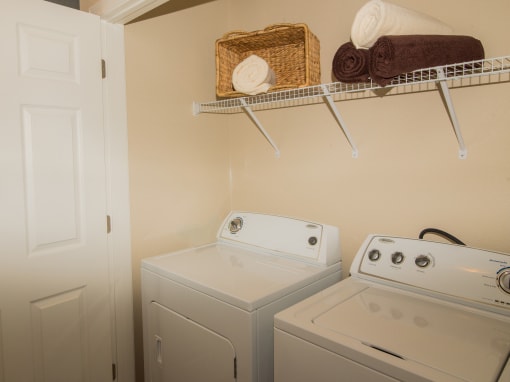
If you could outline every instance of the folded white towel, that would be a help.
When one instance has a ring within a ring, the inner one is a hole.
[[[386,35],[423,34],[449,35],[453,33],[452,28],[444,23],[426,14],[379,0],[371,0],[362,7],[356,14],[351,30],[351,39],[356,48],[363,48],[368,49],[374,44],[379,37]]]
[[[260,57],[255,55],[251,55],[237,65],[233,72],[232,78],[232,82],[235,90],[246,94],[253,95],[266,92],[276,83],[275,78],[275,74],[266,61]]]

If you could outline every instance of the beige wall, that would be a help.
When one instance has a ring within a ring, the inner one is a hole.
[[[127,101],[128,114],[133,273],[135,308],[135,329],[138,381],[142,380],[140,359],[142,355],[140,297],[140,262],[142,258],[186,247],[200,245],[212,241],[222,219],[230,209],[231,199],[229,177],[229,132],[225,121],[215,116],[192,117],[192,100],[209,100],[215,95],[214,41],[224,30],[224,6],[219,3],[212,3],[187,11],[127,26],[125,31],[126,41]]]
[[[454,133],[438,92],[432,92],[338,102],[338,106],[359,149],[359,159],[353,159],[347,142],[327,107],[323,105],[260,112],[258,116],[281,150],[281,159],[275,159],[272,149],[244,115],[230,117],[233,185],[232,208],[256,210],[303,217],[340,226],[343,240],[344,270],[348,268],[361,241],[370,233],[383,233],[416,237],[422,228],[431,226],[444,229],[458,236],[471,245],[510,252],[510,112],[508,106],[510,86],[505,83],[488,86],[454,89],[451,93],[468,151],[468,158],[460,161]],[[322,79],[330,83],[331,60],[337,48],[349,39],[349,32],[355,13],[366,1],[319,0],[314,2],[286,0],[262,1],[237,0],[233,2],[229,28],[253,30],[275,22],[306,22],[321,41]],[[505,16],[510,10],[508,1],[494,0],[482,4],[474,1],[453,0],[445,1],[394,0],[399,4],[434,15],[452,26],[458,34],[474,35],[483,42],[488,58],[508,54],[510,37],[504,30]]]
[[[472,245],[510,253],[510,83],[455,89],[451,91],[468,151],[467,160],[458,160],[458,146],[441,98],[436,91],[336,102],[359,149],[359,159],[353,159],[347,142],[325,104],[261,112],[257,115],[282,151],[278,160],[271,147],[245,115],[191,115],[192,100],[209,101],[215,98],[214,41],[228,31],[238,29],[252,31],[278,22],[306,22],[321,42],[322,81],[331,82],[330,70],[332,58],[337,48],[349,39],[349,32],[355,12],[364,4],[365,0],[218,0],[201,6],[126,26],[128,114],[131,193],[132,239],[136,306],[138,310],[140,260],[145,257],[211,241],[222,218],[232,208],[295,216],[335,225],[341,229],[345,276],[359,244],[369,232],[416,237],[423,227],[437,227],[448,231]],[[506,29],[510,3],[505,0],[472,1],[458,0],[393,0],[399,4],[429,13],[451,25],[457,33],[475,36],[483,42],[487,57],[509,55],[510,37]],[[140,313],[137,309],[137,346],[141,345]]]

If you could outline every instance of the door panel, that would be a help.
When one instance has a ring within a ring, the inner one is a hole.
[[[112,380],[112,338],[110,310],[110,288],[106,225],[106,185],[102,98],[100,21],[98,17],[40,0],[3,0],[0,15],[0,45],[3,49],[0,73],[0,212],[0,382],[104,382]]]
[[[235,352],[232,344],[228,339],[177,313],[153,301],[149,308],[149,339],[144,339],[151,342],[150,347],[149,362],[150,368],[151,382],[194,382],[198,381],[219,382],[235,381]]]
[[[83,312],[85,308],[85,294],[84,287],[76,290],[63,292],[55,296],[48,297],[31,303],[31,313],[33,337],[33,348],[35,381],[74,382],[86,380],[87,368],[87,360],[84,356],[87,352],[87,342],[86,323]]]
[[[20,76],[46,79],[65,80],[79,82],[79,70],[76,56],[79,52],[78,40],[76,35],[59,32],[43,27],[20,24],[18,26],[18,36],[19,64]]]
[[[83,187],[81,182],[83,165],[80,150],[82,144],[79,123],[81,119],[80,112],[76,110],[47,107],[36,107],[22,106],[22,125],[23,137],[22,148],[24,155],[25,173],[24,178],[27,214],[28,248],[29,256],[46,253],[56,250],[64,250],[72,246],[83,244],[83,221],[84,213],[82,209]]]

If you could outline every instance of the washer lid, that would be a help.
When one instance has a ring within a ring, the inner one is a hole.
[[[510,324],[509,320],[449,303],[419,295],[374,287],[369,287],[324,311],[313,319],[313,325],[327,332],[340,334],[355,339],[365,345],[409,361],[466,381],[496,381],[507,360],[510,350]]]
[[[328,267],[320,265],[313,265],[308,263],[224,244],[216,243],[207,246],[189,249],[165,255],[145,259],[141,262],[143,268],[234,305],[248,311],[252,311],[330,274],[338,272],[340,280],[340,262]]]

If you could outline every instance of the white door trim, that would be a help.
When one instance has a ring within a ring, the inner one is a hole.
[[[102,20],[112,23],[125,24],[153,9],[170,0],[99,0],[88,9],[89,12],[100,16]]]
[[[133,304],[132,272],[130,233],[128,158],[127,121],[124,50],[124,25],[115,25],[102,21],[102,56],[106,63],[106,77],[103,81],[103,94],[107,184],[107,202],[108,214],[111,218],[112,229],[108,239],[108,248],[110,256],[112,305],[114,321],[114,336],[116,343],[112,345],[117,364],[117,382],[135,382],[135,374]]]

